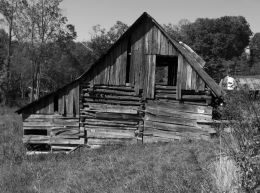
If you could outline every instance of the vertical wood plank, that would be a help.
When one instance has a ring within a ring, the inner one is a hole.
[[[169,55],[169,43],[168,39],[164,36],[165,48],[165,55]]]
[[[73,89],[71,88],[69,88],[69,91],[67,97],[68,95],[68,104],[67,102],[68,106],[68,113],[70,116],[73,115]]]
[[[165,39],[166,39],[163,34],[160,36],[160,41],[161,47],[160,54],[162,55],[166,55],[166,44]]]
[[[135,44],[134,38],[135,40],[135,37],[133,33],[131,40],[131,58],[130,67],[129,78],[129,82],[134,85],[135,75],[135,54],[134,52],[135,46],[134,42]]]
[[[80,93],[79,85],[76,85],[75,89],[74,90],[74,98],[75,106],[76,110],[75,108],[76,112],[76,115],[79,115],[80,108],[79,107],[79,100],[80,102],[79,93],[80,95],[79,91]]]
[[[50,97],[49,96],[48,103],[48,108],[49,106],[48,110],[48,114],[53,114],[54,112],[54,96]]]
[[[200,77],[199,80],[199,86],[198,90],[201,91],[205,91],[205,83]]]
[[[189,63],[185,63],[187,64],[187,75],[186,84],[186,88],[187,90],[191,90],[191,86],[192,76],[192,69]]]
[[[110,55],[110,67],[109,74],[110,80],[109,84],[112,85],[114,84],[114,78],[113,73],[114,67],[113,63],[114,65],[113,58],[113,51],[111,51],[109,55]]]
[[[182,79],[182,89],[186,89],[187,75],[187,62],[184,58],[183,60],[183,64]]]
[[[148,54],[152,54],[153,50],[153,30],[152,25],[149,21],[148,27],[149,31],[147,32],[148,34]]]
[[[67,117],[69,114],[69,95],[68,97],[69,93],[67,90],[66,93],[64,97],[65,101],[65,110]]]
[[[155,91],[155,77],[156,61],[156,55],[151,55],[151,66],[150,77],[151,77],[150,81],[151,79],[150,84],[150,98],[153,99],[154,99]]]
[[[158,43],[157,50],[157,54],[160,54],[161,52],[161,40],[160,42],[161,38],[161,35],[162,37],[161,31],[157,29],[157,45]]]
[[[59,93],[59,97],[58,101],[59,99],[58,103],[59,107],[58,105],[58,110],[59,114],[64,114],[64,109],[63,104],[64,100],[63,102],[63,97],[62,93]]]
[[[109,81],[107,80],[109,79],[108,72],[108,64],[107,57],[108,59],[107,55],[104,60],[105,65],[104,74],[104,84],[107,85]]]
[[[158,54],[158,41],[157,43],[158,39],[157,37],[158,35],[158,28],[155,26],[153,26],[152,29],[152,53],[150,54],[156,55],[154,54]]]
[[[195,70],[193,69],[192,68],[192,72],[191,83],[191,88],[192,90],[196,90],[196,80],[197,82],[196,78],[197,79]]]
[[[183,73],[182,72],[184,67],[183,66],[183,57],[180,53],[178,56],[178,66],[177,81],[177,89],[176,100],[181,100],[182,96],[181,92],[182,86]]]
[[[153,99],[154,97],[155,80],[155,76],[156,60],[156,55],[146,55],[146,62],[147,72],[147,76],[145,77],[145,81],[146,87],[144,87],[144,97],[147,98]]]
[[[121,74],[120,85],[125,85],[126,75],[127,58],[127,39],[125,39],[124,42],[121,47],[121,63],[122,67],[121,70]]]
[[[121,49],[120,43],[115,49],[115,72],[114,70],[115,76],[115,85],[119,85],[120,73],[121,66],[120,63],[120,47]]]

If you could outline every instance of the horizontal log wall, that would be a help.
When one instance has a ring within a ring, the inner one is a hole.
[[[142,135],[140,134],[143,129],[143,116],[140,112],[143,107],[143,103],[141,97],[141,95],[137,95],[134,90],[134,87],[122,86],[111,86],[97,85],[93,86],[87,85],[82,85],[80,101],[81,106],[80,115],[80,128],[85,130],[86,134],[86,141],[88,145],[93,146],[106,145],[110,144],[125,143],[136,143],[138,139],[142,140]]]
[[[210,135],[214,130],[209,126],[203,123],[212,121],[212,107],[207,106],[205,99],[203,104],[196,101],[194,102],[190,101],[190,97],[185,101],[180,102],[176,100],[176,86],[164,86],[156,85],[155,96],[155,100],[150,100],[146,101],[141,98],[142,92],[138,96],[135,92],[134,87],[130,86],[125,86],[93,85],[87,84],[81,86],[81,96],[80,124],[81,130],[85,130],[86,134],[86,141],[88,145],[93,146],[105,145],[123,143],[137,143],[138,138],[144,142],[165,141],[190,137],[208,139]],[[194,91],[183,91],[184,94],[192,96]],[[201,93],[196,92],[200,96],[206,96]]]
[[[64,117],[60,115],[51,115],[35,114],[31,114],[26,117],[23,121],[23,133],[24,131],[23,139],[23,143],[31,145],[49,145],[53,151],[61,149],[63,150],[67,149],[68,150],[77,146],[84,143],[84,130],[79,130],[79,117]]]
[[[193,104],[202,105],[206,106],[211,104],[212,98],[212,97],[210,94],[210,92],[203,91],[187,90],[181,90],[181,94],[179,98],[177,98],[177,86],[169,86],[159,85],[155,85],[155,99],[160,101],[164,101],[167,102],[167,101],[171,102],[175,102],[179,103],[179,101],[186,104]]]
[[[212,107],[206,106],[195,105],[187,104],[176,102],[148,101],[146,105],[145,112],[145,119],[144,123],[145,127],[144,132],[144,142],[167,141],[184,138],[189,138],[207,139],[210,137],[210,133],[213,133],[214,131],[211,127],[203,123],[212,121]]]

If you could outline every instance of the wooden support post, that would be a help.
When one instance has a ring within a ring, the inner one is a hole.
[[[181,100],[182,96],[181,98],[182,95],[181,93],[182,85],[182,81],[183,77],[182,79],[183,64],[183,57],[180,53],[178,56],[178,66],[177,81],[177,89],[176,100]]]

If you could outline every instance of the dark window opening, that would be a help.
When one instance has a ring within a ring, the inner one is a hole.
[[[177,57],[169,56],[157,56],[156,59],[156,64],[155,79],[155,83],[161,85],[176,86],[177,80],[177,75],[178,59]]]
[[[45,129],[30,129],[28,130],[24,130],[24,135],[42,135],[47,136],[47,130]]]
[[[54,98],[54,112],[58,112],[58,95],[55,95]]]
[[[128,83],[130,83],[130,70],[131,56],[131,37],[129,37],[127,45],[127,57],[126,72],[126,78],[125,82]]]
[[[26,149],[29,151],[42,151],[40,152],[45,151],[51,151],[51,146],[48,144],[25,144]]]

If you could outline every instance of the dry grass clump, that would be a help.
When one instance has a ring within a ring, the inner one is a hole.
[[[211,175],[215,183],[216,188],[218,192],[237,193],[238,193],[240,189],[239,185],[240,185],[241,178],[240,180],[240,173],[239,169],[234,161],[226,156],[220,155],[217,160],[213,162],[212,163],[210,166]]]

